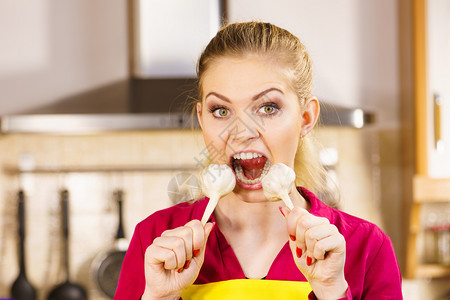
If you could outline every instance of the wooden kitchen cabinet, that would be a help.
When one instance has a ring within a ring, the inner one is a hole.
[[[450,277],[450,266],[445,266],[438,264],[431,264],[419,262],[417,247],[418,236],[424,233],[424,224],[421,224],[421,209],[423,205],[431,204],[444,203],[450,204],[450,178],[431,178],[427,176],[420,175],[416,175],[413,180],[413,201],[411,209],[411,213],[407,253],[407,272],[406,277],[411,278],[420,277],[425,278]],[[424,247],[431,246],[424,243]]]
[[[450,266],[435,264],[424,264],[419,260],[417,243],[420,235],[424,233],[425,225],[421,222],[424,205],[438,203],[450,205],[450,117],[450,64],[450,0],[414,0],[412,5],[413,39],[413,72],[414,108],[414,133],[415,155],[414,160],[415,174],[412,180],[412,197],[407,244],[407,251],[406,278],[413,278],[419,277],[428,278],[450,277]],[[425,242],[423,248],[430,247]]]

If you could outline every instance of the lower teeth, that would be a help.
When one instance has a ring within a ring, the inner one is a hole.
[[[270,165],[269,161],[266,161],[263,170],[261,174],[258,178],[252,179],[254,180],[244,178],[243,171],[241,165],[237,164],[235,168],[235,172],[238,179],[245,184],[255,184],[261,182],[262,178],[266,175],[270,167]]]

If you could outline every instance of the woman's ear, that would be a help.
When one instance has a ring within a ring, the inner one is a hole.
[[[302,124],[301,137],[303,137],[309,133],[314,127],[317,122],[319,117],[320,109],[319,103],[317,98],[313,96],[310,96],[312,97],[306,99],[303,107],[302,116]]]
[[[200,102],[198,102],[196,106],[197,116],[198,121],[201,128],[202,129],[203,129],[201,116],[202,112],[202,103]]]

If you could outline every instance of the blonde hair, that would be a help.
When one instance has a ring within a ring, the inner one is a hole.
[[[231,23],[221,28],[208,44],[198,60],[197,67],[198,89],[198,98],[195,102],[201,102],[202,96],[202,84],[204,75],[210,65],[213,61],[222,57],[244,57],[250,55],[259,55],[285,67],[285,71],[291,86],[298,96],[300,106],[302,110],[306,99],[311,96],[312,84],[312,68],[310,59],[305,47],[298,38],[286,30],[269,23],[258,22]],[[319,195],[329,204],[334,205],[336,201],[327,184],[327,173],[320,162],[312,139],[309,135],[300,139],[294,163],[294,170],[296,174],[296,184],[302,186]]]

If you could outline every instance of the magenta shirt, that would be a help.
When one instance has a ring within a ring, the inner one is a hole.
[[[346,299],[402,299],[401,286],[401,277],[393,247],[389,237],[385,234],[374,224],[332,208],[321,202],[314,194],[303,188],[299,188],[300,192],[311,205],[310,213],[317,216],[326,217],[331,223],[335,225],[346,240],[346,259],[344,273],[349,286]],[[144,255],[147,247],[166,230],[182,226],[193,219],[201,219],[209,199],[205,198],[193,203],[184,203],[156,212],[137,225],[124,261],[115,297],[118,300],[140,299],[145,287],[144,264]],[[200,284],[235,279],[244,279],[245,275],[233,250],[216,224],[210,235],[206,245],[205,260],[195,284]],[[287,240],[285,245],[274,260],[268,272],[266,280],[307,281],[303,275],[296,266]],[[315,299],[312,292],[309,299]]]

